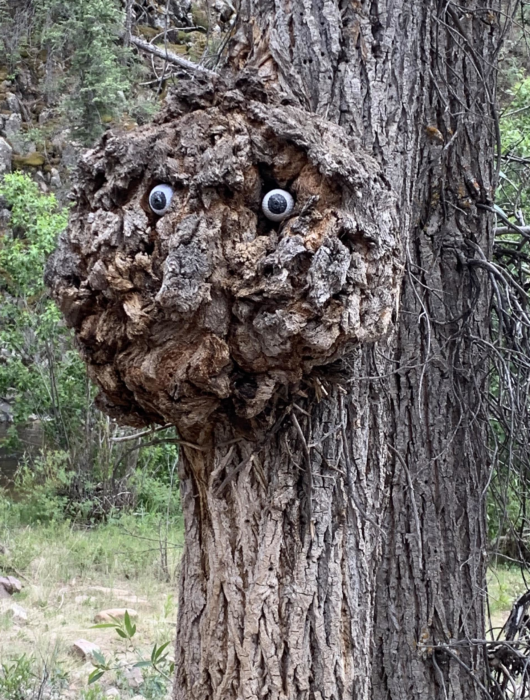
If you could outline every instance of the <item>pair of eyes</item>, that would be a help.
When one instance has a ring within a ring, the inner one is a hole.
[[[289,192],[279,189],[274,189],[267,193],[262,202],[262,210],[265,216],[272,221],[279,222],[288,217],[291,213],[294,207],[294,202],[293,198]],[[151,192],[149,196],[149,204],[152,211],[161,217],[169,209],[174,192],[173,188],[166,184],[159,184]]]

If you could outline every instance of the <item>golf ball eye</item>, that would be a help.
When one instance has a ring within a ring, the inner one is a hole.
[[[265,196],[262,203],[262,209],[265,216],[272,221],[279,222],[287,218],[294,208],[294,200],[289,192],[279,189],[274,189]]]
[[[173,188],[170,185],[162,184],[154,187],[149,196],[149,204],[152,211],[156,214],[160,216],[164,214],[169,209],[174,192]]]

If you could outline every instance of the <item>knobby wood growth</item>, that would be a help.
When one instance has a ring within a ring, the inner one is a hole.
[[[126,135],[110,133],[80,161],[71,224],[48,268],[48,279],[101,391],[100,406],[126,424],[175,423],[182,437],[181,483],[186,531],[179,604],[175,699],[350,699],[481,698],[484,662],[481,647],[464,646],[457,657],[440,648],[452,641],[483,637],[485,519],[483,495],[488,476],[483,403],[487,370],[483,340],[488,336],[487,275],[473,260],[490,257],[492,241],[490,213],[495,179],[493,163],[495,67],[503,19],[496,4],[478,0],[466,7],[424,0],[244,0],[221,77],[211,80],[199,75],[180,84],[156,123]],[[262,196],[275,186],[290,190],[297,200],[292,217],[276,227],[259,213]],[[170,183],[176,192],[169,212],[158,219],[148,208],[149,191],[158,183]]]

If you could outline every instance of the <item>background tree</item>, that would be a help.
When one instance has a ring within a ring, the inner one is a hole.
[[[482,698],[485,664],[482,646],[469,641],[484,638],[485,527],[484,494],[489,475],[485,402],[489,332],[489,261],[492,245],[491,212],[495,183],[493,148],[498,132],[495,108],[495,63],[508,14],[481,0],[464,9],[450,3],[410,1],[349,3],[316,0],[311,4],[244,0],[221,80],[196,79],[182,85],[155,126],[125,137],[110,134],[81,161],[71,226],[49,267],[48,278],[69,322],[75,327],[91,374],[103,390],[101,406],[126,424],[175,423],[182,439],[181,475],[187,544],[182,566],[174,698]],[[259,213],[262,196],[275,185],[292,190],[298,202],[292,218],[276,228]],[[173,202],[163,218],[149,208],[149,194],[158,182],[172,186]]]

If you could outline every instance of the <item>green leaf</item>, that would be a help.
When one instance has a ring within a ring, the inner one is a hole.
[[[125,639],[129,638],[129,635],[122,629],[118,627],[115,628],[117,633],[120,637]]]
[[[160,658],[165,649],[167,648],[170,643],[170,640],[159,647],[155,644],[152,651],[151,658],[152,662],[157,662]]]
[[[136,625],[133,625],[128,611],[126,609],[124,617],[124,623],[125,629],[130,639],[131,638],[132,638],[136,632]]]
[[[88,682],[89,685],[94,683],[98,680],[104,675],[105,671],[101,671],[101,670],[96,669],[89,675]]]
[[[133,667],[137,668],[141,668],[152,667],[152,662],[150,661],[142,661],[135,663]]]
[[[97,662],[98,665],[102,667],[106,666],[106,660],[103,654],[99,651],[94,651],[92,654],[93,659]]]

